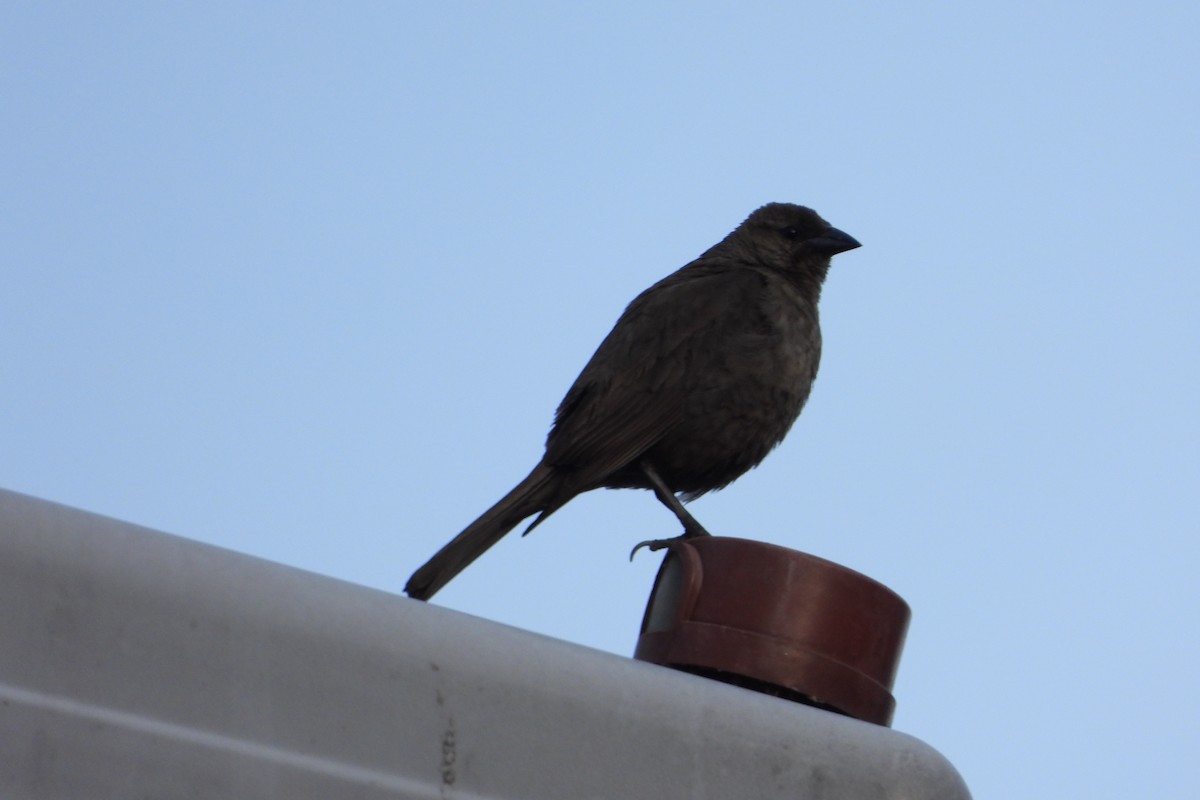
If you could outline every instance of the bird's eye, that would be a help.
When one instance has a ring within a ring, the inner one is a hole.
[[[783,228],[782,232],[785,237],[793,240],[799,238],[800,232],[798,228],[794,226]]]

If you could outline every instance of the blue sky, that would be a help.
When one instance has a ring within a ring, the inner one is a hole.
[[[0,10],[0,366],[0,486],[398,593],[411,570],[512,486],[537,461],[554,407],[628,300],[720,239],[759,204],[783,200],[810,205],[865,246],[836,258],[821,302],[826,353],[812,399],[787,441],[757,470],[691,508],[711,531],[767,540],[837,561],[886,583],[910,602],[915,614],[898,679],[896,727],[935,745],[960,769],[977,797],[1188,797],[1197,796],[1197,540],[1200,473],[1196,220],[1200,205],[1200,11],[1194,3],[989,3],[506,4],[6,3]],[[446,606],[613,652],[630,654],[658,558],[625,559],[634,541],[674,533],[674,521],[647,492],[596,492],[573,501],[527,539],[507,538],[436,598]]]

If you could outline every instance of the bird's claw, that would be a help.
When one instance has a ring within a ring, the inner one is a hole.
[[[653,552],[669,548],[686,540],[712,536],[709,532],[697,524],[693,529],[687,530],[679,536],[663,539],[645,540],[636,544],[630,552],[629,559],[631,563],[639,549],[645,548]]]
[[[669,547],[684,537],[680,536],[667,539],[647,540],[640,542],[633,547],[629,555],[630,562],[632,562],[637,552],[642,548],[646,548],[653,552]]]

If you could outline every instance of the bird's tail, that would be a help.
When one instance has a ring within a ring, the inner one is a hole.
[[[420,600],[427,600],[523,520],[535,513],[552,510],[562,504],[551,502],[559,486],[554,471],[540,463],[523,481],[440,550],[411,576],[404,589],[410,597]]]

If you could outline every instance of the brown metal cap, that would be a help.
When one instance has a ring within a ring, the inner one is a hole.
[[[896,702],[891,694],[910,615],[906,602],[885,586],[861,574],[827,560],[767,543],[727,537],[706,537],[673,542],[661,566],[644,617],[634,658],[697,673],[833,710],[880,725],[890,725]]]

